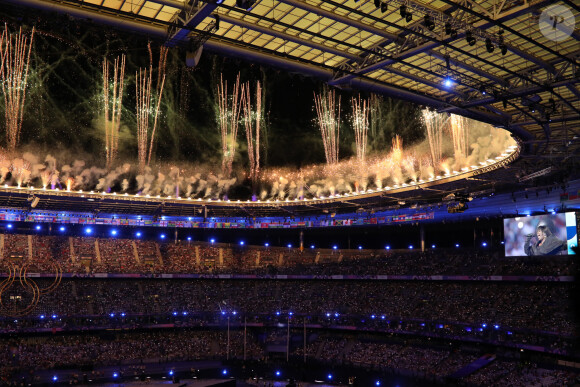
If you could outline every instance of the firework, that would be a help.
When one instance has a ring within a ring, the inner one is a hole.
[[[315,106],[318,118],[318,123],[322,136],[327,164],[330,165],[338,163],[339,149],[340,115],[340,95],[337,102],[335,90],[329,91],[327,90],[319,94],[314,93]]]
[[[107,169],[110,169],[116,157],[118,148],[119,131],[121,119],[123,91],[124,83],[125,59],[125,55],[122,55],[120,59],[116,58],[114,62],[113,81],[113,86],[112,93],[110,96],[109,77],[109,61],[105,58],[103,61],[103,84],[105,132],[106,160]],[[109,110],[111,114],[109,117]]]
[[[352,118],[353,122],[352,122],[355,133],[355,139],[357,155],[357,159],[362,162],[364,162],[367,144],[367,134],[369,127],[369,101],[360,98],[360,95],[357,99],[353,98],[351,100],[352,109],[353,113]]]
[[[403,155],[403,148],[402,144],[403,142],[402,138],[398,135],[396,135],[392,140],[392,144],[391,155],[390,157],[393,163],[397,165],[400,165]]]
[[[243,108],[242,113],[245,126],[248,149],[248,154],[250,166],[249,176],[255,186],[259,174],[260,166],[260,124],[262,120],[262,90],[259,80],[256,86],[256,93],[255,112],[252,108],[250,86],[249,81],[241,87],[243,96],[242,101]]]
[[[221,135],[222,155],[222,173],[228,178],[232,172],[232,166],[236,150],[237,133],[239,122],[239,116],[241,111],[243,95],[240,85],[240,76],[239,73],[233,88],[231,97],[228,94],[228,89],[227,82],[220,78],[220,83],[217,88],[218,108],[217,120]]]
[[[152,95],[151,91],[152,83],[152,66],[148,69],[141,69],[136,74],[136,100],[138,151],[139,169],[141,173],[144,171],[145,167],[149,165],[155,138],[155,130],[157,125],[161,100],[164,86],[165,74],[161,79],[161,83],[159,87],[159,92],[155,106],[151,111]],[[150,137],[149,134],[149,128],[151,116],[153,116],[153,124]],[[147,149],[149,143],[149,151]]]
[[[4,97],[6,128],[8,147],[13,152],[19,143],[26,93],[31,49],[35,30],[33,28],[29,39],[20,29],[18,33],[10,34],[7,31],[7,25],[0,38],[0,80]]]
[[[423,118],[426,126],[427,132],[431,154],[432,161],[432,165],[438,165],[442,157],[443,130],[446,120],[443,115],[433,112],[431,112],[425,109],[422,113],[423,113]]]
[[[453,139],[453,143],[455,155],[456,158],[467,157],[468,153],[468,148],[469,144],[468,139],[468,126],[465,117],[453,114],[451,116],[451,130]]]

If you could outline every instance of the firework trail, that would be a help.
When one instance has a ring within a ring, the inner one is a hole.
[[[232,174],[232,166],[236,150],[236,144],[240,113],[243,102],[243,93],[240,86],[240,74],[238,74],[232,93],[231,98],[228,93],[227,81],[223,82],[223,77],[220,77],[220,83],[217,88],[218,104],[217,120],[221,135],[222,155],[222,172],[227,178]]]
[[[355,133],[355,139],[357,155],[357,159],[361,162],[364,162],[366,154],[367,140],[367,135],[369,127],[369,101],[360,98],[360,96],[357,98],[352,97],[351,102],[353,115],[352,116],[352,122]]]
[[[256,94],[255,111],[252,109],[250,83],[248,82],[242,86],[242,91],[243,119],[245,126],[248,149],[248,154],[250,166],[250,171],[249,176],[254,186],[255,186],[259,174],[260,166],[260,124],[262,120],[262,90],[259,80],[256,86]]]
[[[7,139],[9,150],[14,151],[19,144],[26,93],[31,49],[34,35],[35,29],[33,28],[29,39],[20,28],[19,33],[9,34],[6,26],[0,38],[0,81],[5,102],[5,115]]]
[[[454,150],[456,159],[464,158],[467,157],[468,153],[469,142],[468,137],[468,126],[465,117],[453,114],[451,116],[451,131],[452,133]]]
[[[160,83],[158,88],[159,92],[156,96],[157,99],[154,110],[151,110],[152,96],[151,90],[152,84],[152,66],[148,69],[140,69],[136,76],[136,101],[138,150],[139,170],[142,174],[146,166],[149,166],[155,137],[155,132],[157,124],[165,79],[165,75],[161,76]],[[153,117],[153,124],[149,140],[149,127],[151,114]],[[149,143],[149,151],[147,149]]]
[[[398,135],[396,135],[392,140],[391,161],[396,165],[400,165],[403,155],[403,145],[402,147],[403,142],[402,138]]]
[[[317,113],[319,126],[322,136],[327,164],[330,165],[338,163],[339,147],[340,117],[340,96],[338,96],[338,103],[336,99],[336,94],[334,90],[330,91],[326,91],[319,94],[314,93],[315,106]]]
[[[106,161],[107,169],[110,169],[117,155],[118,147],[119,131],[121,119],[125,64],[125,55],[122,55],[120,59],[116,58],[114,62],[113,81],[113,88],[111,96],[110,93],[109,62],[105,57],[103,60],[103,84],[105,131]],[[111,114],[109,117],[109,110]]]
[[[432,165],[438,165],[442,157],[443,130],[446,120],[441,114],[424,109],[422,112],[427,131],[427,137],[428,137],[431,154]]]

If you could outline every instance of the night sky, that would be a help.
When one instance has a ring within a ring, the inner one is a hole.
[[[119,151],[120,158],[124,161],[134,162],[137,154],[135,112],[135,73],[139,67],[149,67],[148,38],[55,14],[49,14],[3,6],[0,17],[13,32],[21,25],[26,29],[35,24],[37,30],[34,41],[28,93],[21,138],[24,148],[67,155],[69,159],[82,155],[98,164],[104,154],[104,132],[99,122],[102,111],[102,60],[105,55],[112,60],[122,53],[127,54],[127,61]],[[215,120],[215,90],[221,74],[231,85],[240,71],[242,81],[262,82],[265,90],[266,123],[262,136],[262,164],[266,166],[302,166],[314,163],[324,163],[325,159],[321,136],[315,121],[313,93],[322,91],[323,84],[317,80],[234,59],[215,56],[205,50],[198,66],[190,69],[185,66],[185,49],[171,49],[168,56],[166,85],[162,101],[162,114],[156,137],[155,157],[157,161],[199,163],[217,162],[220,158],[219,132]],[[381,105],[381,120],[369,137],[369,152],[385,152],[390,149],[392,137],[397,133],[403,137],[405,145],[410,145],[425,138],[420,109],[412,104],[384,98]],[[342,121],[340,137],[340,159],[355,155],[353,131],[349,124],[350,98],[358,94],[351,91],[339,91],[342,98]],[[238,132],[238,153],[233,167],[244,167],[247,160],[244,130],[240,128]],[[152,40],[154,69],[157,65],[160,42]],[[6,144],[3,135],[0,144]],[[0,114],[4,115],[3,105]]]

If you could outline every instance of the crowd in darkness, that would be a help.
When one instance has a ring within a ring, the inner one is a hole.
[[[285,334],[274,329],[292,320],[295,330],[303,322],[323,329],[339,326],[354,326],[359,333],[354,336],[331,334],[308,340],[305,350],[300,344],[291,347],[291,356],[306,356],[327,362],[379,369],[387,373],[404,373],[441,382],[451,373],[472,362],[483,354],[425,345],[425,337],[497,345],[516,350],[528,346],[539,346],[554,354],[573,354],[572,343],[575,332],[572,304],[572,283],[553,281],[555,276],[572,275],[576,269],[574,260],[567,257],[535,258],[506,258],[494,251],[438,250],[405,252],[397,251],[337,251],[233,246],[183,242],[173,243],[120,239],[48,237],[4,234],[0,270],[29,264],[29,272],[52,273],[57,263],[65,273],[73,273],[73,278],[64,278],[54,292],[41,295],[32,313],[24,317],[0,317],[0,370],[7,379],[16,373],[89,364],[96,366],[168,362],[180,360],[238,358],[243,356],[243,322],[262,327],[263,331],[252,330],[246,345],[248,358],[268,359],[267,345],[284,340]],[[516,359],[501,359],[462,380],[467,385],[567,385],[578,375],[555,368],[543,368],[537,364],[524,364]],[[17,280],[2,292],[3,304],[19,309],[31,301],[30,291]],[[219,279],[215,277],[194,279],[162,279],[162,273],[209,274],[258,274],[255,279]],[[364,338],[364,332],[371,334],[404,335],[411,331],[415,337],[424,337],[421,345]],[[541,281],[483,281],[479,279],[493,275],[542,276]],[[98,278],[98,273],[144,274],[147,278]],[[462,275],[472,279],[449,281],[426,279],[428,275]],[[313,275],[313,280],[273,279],[272,274]],[[397,280],[369,280],[364,276],[399,275],[413,277]],[[54,278],[34,278],[40,289],[48,287]],[[124,328],[127,332],[106,335],[98,333],[111,328]],[[332,280],[331,275],[356,275],[359,279]],[[232,328],[229,346],[224,329],[226,321]],[[174,329],[158,329],[169,322]],[[44,336],[52,331],[63,335]],[[29,336],[12,336],[24,332]]]
[[[26,375],[32,382],[40,370],[49,369],[98,369],[102,366],[117,366],[119,370],[131,370],[137,366],[145,370],[147,364],[170,364],[175,362],[214,359],[244,359],[244,339],[246,343],[246,359],[268,363],[272,360],[266,348],[267,340],[255,330],[249,330],[246,335],[240,330],[231,332],[228,346],[226,331],[202,329],[167,329],[145,331],[39,336],[34,336],[17,339],[0,337],[0,374],[3,380],[15,379],[17,375]],[[468,365],[483,355],[481,350],[462,351],[455,347],[446,347],[440,344],[428,346],[418,341],[397,339],[373,341],[364,335],[330,333],[308,339],[307,357],[336,366],[342,365],[362,367],[387,374],[402,374],[444,384],[450,375]],[[553,386],[573,385],[579,374],[554,367],[544,368],[535,362],[517,360],[507,354],[456,383],[467,386],[528,386],[532,385]],[[291,358],[299,361],[302,354],[302,348],[292,346]],[[277,336],[275,331],[267,335]]]
[[[2,264],[24,260],[34,263],[35,269],[50,271],[52,267],[45,264],[53,261],[58,262],[64,272],[83,274],[107,273],[146,274],[180,273],[199,274],[221,274],[226,273],[267,275],[278,274],[327,276],[334,275],[409,275],[414,276],[437,275],[458,275],[477,276],[510,275],[559,276],[572,275],[576,268],[575,260],[566,256],[545,258],[538,257],[506,258],[496,251],[474,250],[445,250],[431,249],[424,252],[416,251],[403,252],[382,250],[340,251],[271,247],[216,245],[208,243],[174,242],[159,243],[151,241],[108,238],[66,237],[5,234],[2,252]]]

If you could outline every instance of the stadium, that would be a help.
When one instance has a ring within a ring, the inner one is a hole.
[[[2,0],[0,46],[0,126],[5,132],[0,148],[0,385],[191,386],[580,386],[578,251],[580,212],[580,34],[580,9],[574,1],[384,0]]]

